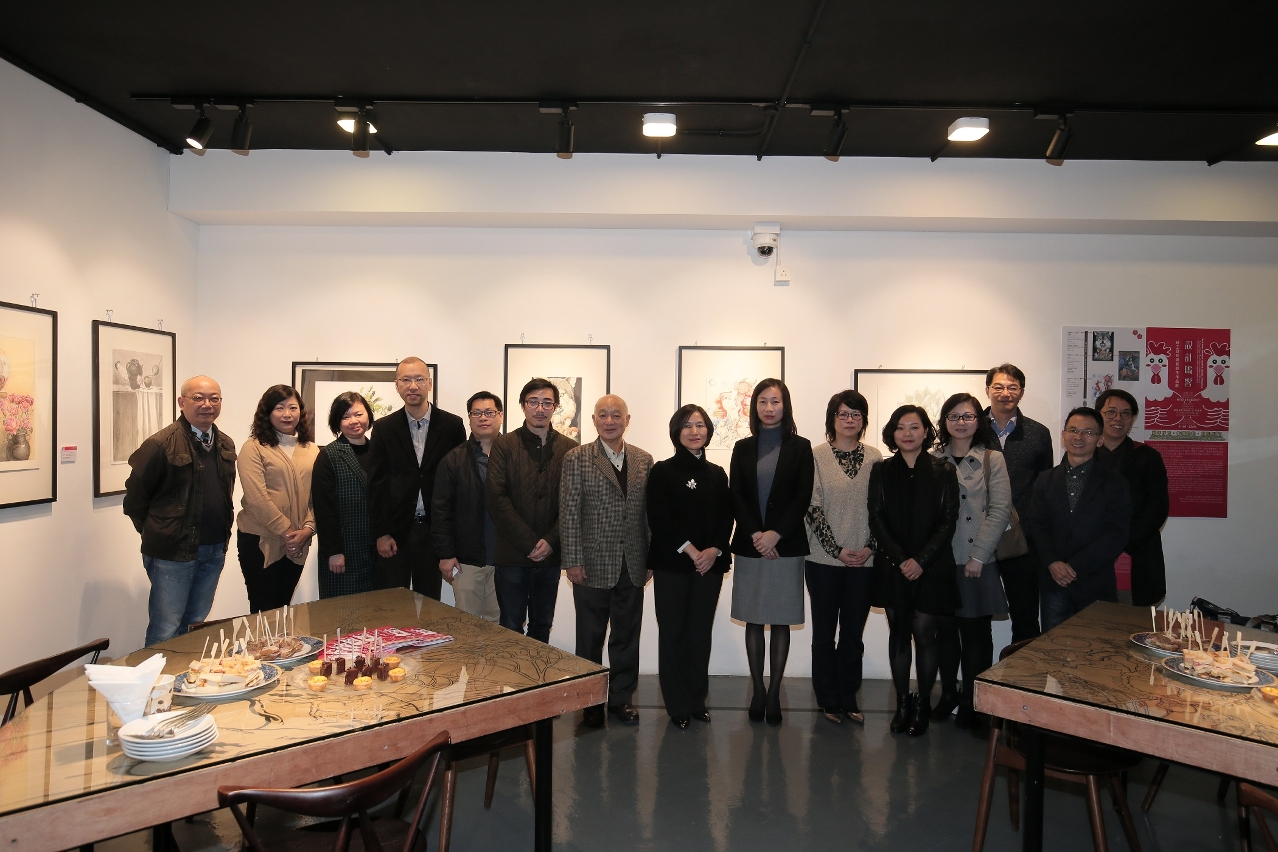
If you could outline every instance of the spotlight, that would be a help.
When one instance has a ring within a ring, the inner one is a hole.
[[[213,133],[213,128],[211,122],[204,113],[204,109],[201,105],[199,118],[185,139],[187,143],[195,152],[203,153]]]
[[[569,119],[569,108],[563,107],[562,116],[558,126],[557,157],[561,159],[571,159],[573,155],[575,126]]]
[[[648,113],[643,116],[642,122],[643,126],[643,135],[650,137],[673,137],[676,132],[676,115],[669,113]]]
[[[365,158],[369,157],[369,131],[370,125],[366,117],[365,110],[361,108],[354,121],[351,150],[355,157]]]
[[[848,128],[840,111],[827,139],[823,157],[832,162],[837,162],[840,157],[842,148],[846,139]]]
[[[977,117],[963,117],[958,119],[949,126],[947,137],[950,142],[963,142],[976,141],[987,135],[989,131],[989,118]]]
[[[1065,153],[1072,136],[1072,130],[1068,125],[1066,119],[1062,117],[1058,123],[1057,129],[1046,153],[1046,163],[1056,166],[1062,166],[1065,158]]]
[[[1266,146],[1278,146],[1278,132],[1274,132],[1256,141],[1255,145]]]
[[[345,118],[339,118],[337,122],[340,128],[349,133],[353,133],[355,129],[356,119],[347,117]],[[377,133],[376,127],[367,121],[368,132],[373,134]]]
[[[253,126],[247,115],[247,104],[242,104],[235,122],[232,135],[231,147],[234,152],[243,156],[248,156],[250,152],[250,142]]]

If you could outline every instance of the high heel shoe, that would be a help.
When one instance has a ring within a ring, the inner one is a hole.
[[[765,717],[765,703],[763,694],[756,691],[753,695],[749,706],[748,715],[750,721],[755,722],[763,721]]]
[[[948,720],[953,713],[960,705],[961,698],[957,692],[943,692],[937,703],[931,712],[931,719],[938,722]]]
[[[783,718],[780,705],[779,694],[769,694],[766,704],[766,718],[767,724],[774,726],[779,726],[782,722]]]
[[[890,722],[890,732],[895,733],[900,733],[905,731],[909,724],[913,709],[914,693],[906,693],[897,695],[897,702],[896,711]]]
[[[916,737],[921,736],[926,733],[931,717],[931,707],[928,697],[916,694],[914,698],[915,703],[911,714],[907,732],[909,736]]]

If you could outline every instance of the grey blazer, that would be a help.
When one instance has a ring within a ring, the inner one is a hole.
[[[619,581],[624,556],[631,581],[640,588],[646,580],[649,533],[646,514],[646,484],[654,461],[650,454],[628,442],[625,446],[627,491],[623,494],[615,469],[597,440],[589,444],[574,448],[564,456],[560,489],[560,530],[562,553],[561,564],[566,569],[583,566],[586,572],[585,586],[610,589]]]
[[[994,560],[998,544],[1009,523],[1012,504],[1011,484],[1003,454],[996,449],[989,452],[990,477],[988,493],[985,485],[984,468],[985,448],[977,445],[962,459],[955,459],[946,451],[933,453],[939,457],[949,459],[955,466],[960,488],[960,508],[952,548],[956,565],[964,565],[972,557],[986,564]]]

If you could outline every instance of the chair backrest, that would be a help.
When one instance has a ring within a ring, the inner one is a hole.
[[[999,659],[1001,661],[1022,649],[1033,641],[1033,639],[1027,639],[1012,643],[1000,650]]]
[[[1262,813],[1267,812],[1274,816],[1278,816],[1278,798],[1247,782],[1239,781],[1237,793],[1242,814],[1240,814],[1240,830],[1244,839],[1248,837],[1249,827],[1245,820],[1250,810],[1255,809],[1255,816],[1268,850],[1273,851],[1278,847]]]
[[[92,652],[92,662],[96,663],[101,652],[109,647],[109,639],[101,638],[73,649],[22,665],[0,674],[0,695],[9,695],[10,699],[3,715],[0,719],[0,725],[6,724],[17,714],[19,694],[25,701],[24,707],[33,703],[31,687],[56,673],[72,662]]]
[[[253,808],[260,804],[301,815],[328,818],[342,817],[334,852],[346,852],[350,843],[352,818],[357,816],[367,852],[379,852],[380,848],[366,812],[411,784],[422,766],[431,760],[431,767],[413,819],[403,852],[411,852],[420,834],[428,799],[436,777],[441,754],[450,744],[450,733],[442,731],[417,751],[384,770],[357,781],[320,788],[280,789],[257,789],[223,785],[218,790],[219,806],[230,808],[242,830],[246,846],[256,852],[266,852],[253,830],[252,821],[240,810],[241,803]]]

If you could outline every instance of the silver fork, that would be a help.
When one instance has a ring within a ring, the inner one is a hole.
[[[158,723],[150,730],[142,734],[138,735],[138,739],[158,739],[174,737],[178,730],[202,718],[212,710],[214,705],[207,702],[198,705],[179,715]]]

